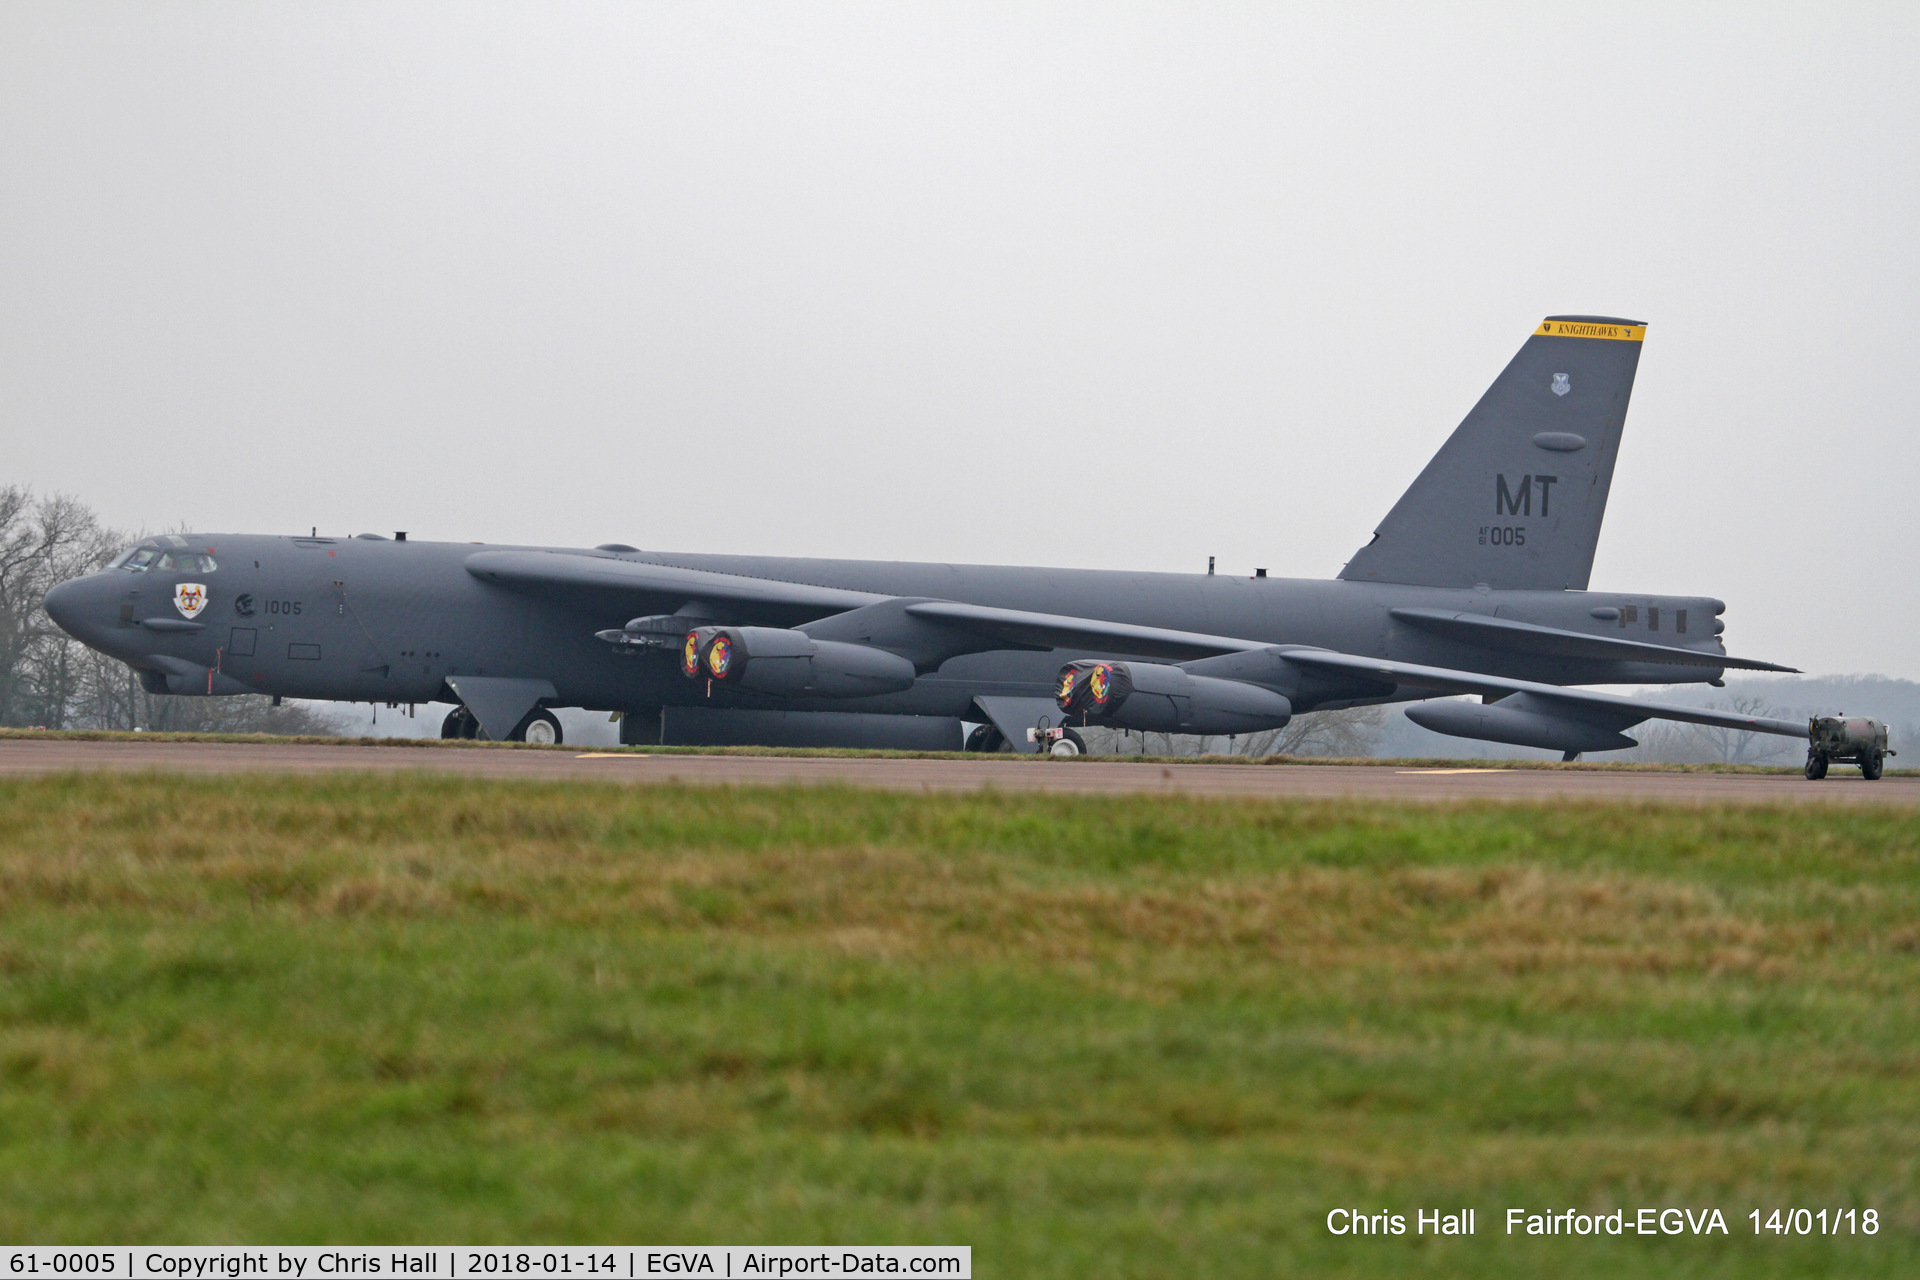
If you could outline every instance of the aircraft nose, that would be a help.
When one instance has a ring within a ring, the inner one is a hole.
[[[77,598],[77,583],[72,580],[54,585],[44,596],[43,605],[50,617],[64,630],[73,633],[78,603]]]
[[[88,579],[74,579],[54,585],[44,596],[43,605],[50,617],[65,631],[76,638],[86,642],[90,632],[98,632],[98,619],[89,627],[89,614],[96,611],[88,606],[99,604],[98,593],[90,590]]]

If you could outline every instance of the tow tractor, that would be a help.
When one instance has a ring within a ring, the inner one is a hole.
[[[1819,780],[1825,777],[1831,763],[1858,763],[1864,780],[1878,780],[1882,775],[1885,758],[1898,754],[1888,748],[1888,726],[1869,717],[1811,717],[1809,724],[1809,749],[1804,771],[1808,780]]]

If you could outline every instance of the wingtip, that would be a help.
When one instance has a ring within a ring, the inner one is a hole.
[[[1783,674],[1805,674],[1802,670],[1794,667],[1757,660],[1740,658],[1723,654],[1722,661],[1726,664],[1724,669],[1754,671]]]

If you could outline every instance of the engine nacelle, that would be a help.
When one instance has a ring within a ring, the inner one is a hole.
[[[1062,669],[1056,700],[1062,711],[1087,723],[1140,731],[1218,735],[1248,733],[1284,727],[1292,717],[1291,701],[1277,692],[1242,681],[1192,675],[1178,666],[1151,663],[1077,661]]]
[[[701,627],[688,632],[682,648],[681,670],[690,680],[707,680],[750,691],[784,697],[852,698],[901,692],[912,687],[917,676],[912,662],[897,654],[871,646],[813,639],[800,631],[754,627]]]
[[[1626,749],[1638,743],[1610,726],[1580,720],[1551,703],[1519,692],[1488,706],[1477,702],[1445,701],[1426,703],[1408,708],[1405,714],[1410,721],[1435,732],[1457,737],[1575,753]]]

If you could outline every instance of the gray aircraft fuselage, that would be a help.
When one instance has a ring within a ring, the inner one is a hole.
[[[47,610],[72,635],[146,673],[150,688],[392,703],[453,700],[445,681],[463,675],[551,680],[558,705],[633,712],[668,706],[879,712],[983,719],[971,704],[980,696],[1049,697],[1063,663],[1087,651],[998,649],[950,658],[903,692],[876,697],[795,700],[757,695],[686,679],[672,653],[621,654],[594,636],[650,609],[632,590],[542,597],[484,582],[466,569],[475,553],[540,549],[375,538],[191,535],[148,543],[212,558],[213,569],[112,568],[60,585],[47,598]],[[1586,591],[1458,589],[1357,581],[563,549],[570,556],[602,557],[893,596],[919,597],[1308,646],[1556,684],[1673,683],[1715,680],[1720,668],[1571,658],[1505,650],[1436,635],[1393,618],[1392,609],[1423,608],[1477,614],[1610,638],[1647,641],[1719,655],[1722,603],[1712,598]],[[1297,711],[1423,695],[1380,695],[1379,687],[1327,675],[1299,692]],[[790,627],[834,610],[741,608],[719,621]],[[179,583],[201,583],[207,598],[190,620],[175,605]],[[653,607],[670,614],[686,600],[662,593]]]

